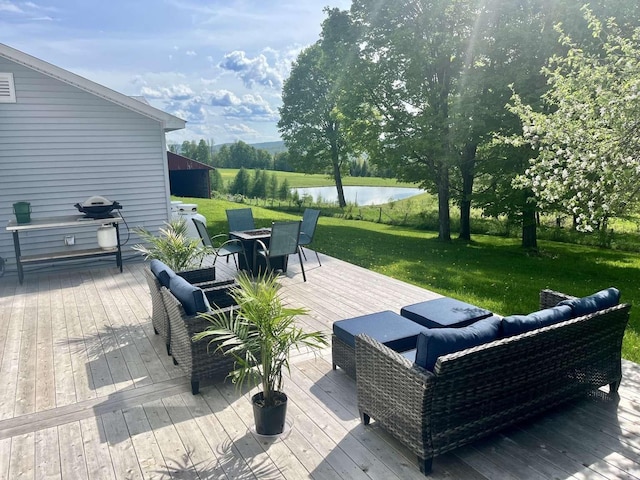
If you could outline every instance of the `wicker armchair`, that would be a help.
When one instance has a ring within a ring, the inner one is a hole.
[[[617,391],[621,378],[621,354],[622,340],[629,317],[629,305],[622,304],[591,314],[440,357],[432,373],[417,366],[401,355],[365,335],[356,336],[356,370],[359,411],[364,425],[372,418],[417,455],[421,471],[430,472],[433,457],[524,420],[602,386],[609,385],[611,393]],[[555,292],[543,291],[539,299],[542,308],[556,305],[559,300],[574,298]]]
[[[145,275],[149,288],[152,301],[152,323],[155,334],[159,334],[165,341],[167,354],[171,356],[171,339],[169,319],[161,293],[161,284],[158,279],[150,269],[144,269]],[[205,289],[221,284],[215,282],[215,267],[204,268],[180,272],[176,273],[191,283]]]
[[[200,332],[210,325],[208,321],[196,315],[189,316],[185,312],[181,304],[167,288],[161,287],[161,293],[168,315],[171,334],[171,351],[174,361],[190,379],[193,395],[199,393],[199,385],[201,380],[212,379],[223,380],[234,367],[234,360],[232,356],[227,356],[211,347],[206,341],[192,342],[193,334]],[[237,308],[228,294],[228,290],[231,286],[228,281],[226,284],[217,288],[204,290],[205,294],[212,305],[214,304],[223,311],[231,312]]]

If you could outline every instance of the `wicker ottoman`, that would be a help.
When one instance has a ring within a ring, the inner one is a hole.
[[[415,349],[418,334],[427,328],[391,311],[384,311],[371,314],[334,322],[332,340],[332,362],[334,371],[338,366],[354,379],[356,374],[355,363],[355,336],[364,333],[392,349],[399,352]]]
[[[492,312],[470,304],[448,297],[444,297],[436,299],[406,306],[401,309],[401,315],[428,328],[463,327],[492,315]]]

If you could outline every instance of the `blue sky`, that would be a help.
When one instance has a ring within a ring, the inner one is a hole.
[[[80,0],[28,1],[0,0],[0,42],[128,95],[143,95],[154,106],[187,120],[187,129],[168,134],[168,143],[204,138],[217,144],[241,140],[250,143],[279,140],[277,129],[282,83],[288,76],[291,63],[302,49],[318,40],[325,6],[349,9],[349,0],[98,0]]]

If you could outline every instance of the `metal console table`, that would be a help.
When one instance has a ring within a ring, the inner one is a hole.
[[[32,219],[30,223],[24,224],[18,224],[15,219],[9,221],[6,230],[12,232],[19,280],[21,285],[24,277],[23,265],[41,263],[46,263],[63,260],[70,260],[115,255],[117,267],[123,272],[121,247],[119,229],[119,225],[124,219],[116,213],[107,218],[95,219],[86,217],[82,215],[74,215]],[[58,228],[86,227],[87,226],[113,225],[116,229],[117,247],[105,249],[101,248],[83,249],[61,252],[57,252],[35,255],[22,255],[20,246],[19,233],[24,232]]]

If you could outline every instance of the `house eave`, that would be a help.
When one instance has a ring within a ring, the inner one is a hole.
[[[165,132],[173,131],[185,128],[186,121],[147,104],[143,102],[115,91],[97,83],[15,49],[4,44],[0,43],[0,56],[21,65],[68,84],[118,105],[157,121],[161,123]]]

